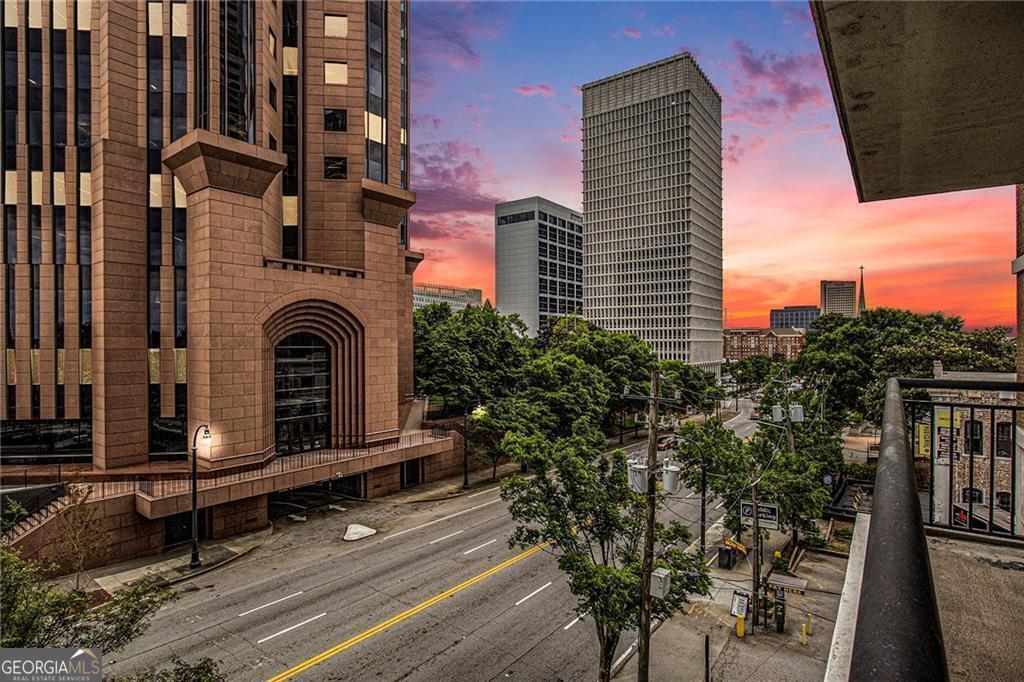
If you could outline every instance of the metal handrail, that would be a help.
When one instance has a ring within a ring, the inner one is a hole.
[[[928,549],[907,435],[900,388],[923,387],[901,379],[891,378],[887,381],[882,436],[872,506],[871,524],[867,543],[849,680],[948,680],[948,671],[939,615],[934,589]],[[936,388],[968,388],[964,386],[930,386]]]

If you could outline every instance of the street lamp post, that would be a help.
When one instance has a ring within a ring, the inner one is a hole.
[[[211,437],[208,425],[204,424],[197,427],[193,437],[191,477],[192,531],[191,557],[189,565],[189,569],[196,569],[202,566],[199,554],[198,535],[198,508],[197,485],[197,439],[202,431],[201,438],[204,444],[209,445]]]

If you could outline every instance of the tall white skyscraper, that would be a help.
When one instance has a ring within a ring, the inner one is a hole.
[[[582,313],[582,247],[583,215],[538,196],[497,204],[495,208],[495,285],[496,308],[503,314],[518,314],[526,324],[530,335],[534,336],[540,328],[554,319],[572,313]]]
[[[584,260],[584,313],[587,318],[606,329],[631,332],[648,341],[661,359],[680,359],[717,373],[722,357],[722,216],[721,97],[689,53],[685,53],[583,85]]]

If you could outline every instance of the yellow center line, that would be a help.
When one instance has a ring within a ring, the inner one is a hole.
[[[529,549],[417,605],[315,656],[272,678],[268,682],[283,682],[355,645],[372,637],[471,586],[506,568],[511,566],[545,548],[552,543],[546,542]]]

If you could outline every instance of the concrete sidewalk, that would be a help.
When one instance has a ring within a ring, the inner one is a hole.
[[[85,571],[78,579],[78,587],[89,593],[105,592],[109,594],[129,583],[147,576],[155,577],[157,581],[169,585],[200,575],[224,565],[252,551],[268,540],[273,532],[273,525],[260,530],[220,540],[204,541],[200,543],[200,556],[203,566],[193,570],[188,567],[191,555],[191,545],[187,544],[161,554]],[[68,587],[75,587],[76,575],[64,575],[57,579],[58,584]]]
[[[740,558],[732,570],[718,569],[716,548],[721,544],[722,526],[718,522],[708,530],[712,585],[710,599],[697,601],[657,627],[652,636],[650,670],[651,681],[704,680],[704,636],[708,636],[712,680],[784,679],[789,680],[821,680],[824,674],[845,574],[846,559],[807,552],[796,570],[797,576],[808,581],[806,595],[787,594],[787,620],[785,633],[777,633],[773,621],[769,627],[747,625],[745,636],[741,641],[735,634],[736,619],[729,614],[734,590],[750,594],[753,580],[750,558]],[[788,533],[773,531],[764,543],[764,574],[768,573],[774,552],[783,548],[788,540]],[[627,660],[615,678],[628,681],[637,679],[636,656]],[[809,611],[812,615],[813,625],[807,646],[803,646],[801,628]]]

